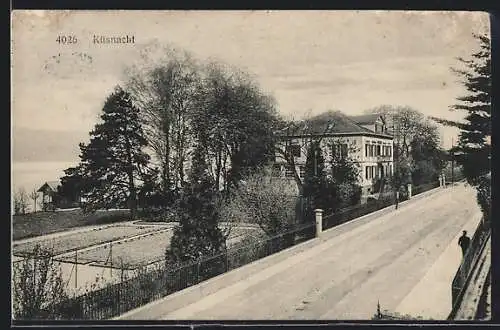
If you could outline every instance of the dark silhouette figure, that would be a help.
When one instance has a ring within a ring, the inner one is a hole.
[[[462,235],[459,239],[458,241],[458,245],[461,247],[463,256],[465,256],[467,250],[470,244],[470,239],[467,235],[467,231],[464,230]]]
[[[398,209],[399,199],[399,191],[396,191],[395,196],[395,209]]]

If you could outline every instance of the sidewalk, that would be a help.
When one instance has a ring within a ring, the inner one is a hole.
[[[460,247],[457,242],[462,233],[462,230],[467,230],[469,236],[473,235],[475,229],[481,219],[481,213],[478,213],[458,232],[455,238],[431,267],[427,273],[398,306],[395,311],[401,314],[408,314],[415,317],[420,316],[424,319],[445,320],[451,311],[452,307],[451,288],[452,282],[460,264],[462,256]]]

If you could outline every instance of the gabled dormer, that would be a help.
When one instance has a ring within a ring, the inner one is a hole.
[[[380,114],[365,114],[367,115],[351,116],[349,118],[359,125],[375,133],[387,134],[387,125],[384,116]]]

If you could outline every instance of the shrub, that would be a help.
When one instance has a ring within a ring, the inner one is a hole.
[[[42,249],[39,245],[36,245],[30,257],[14,264],[13,269],[13,315],[15,319],[40,319],[44,318],[55,319],[59,318],[59,311],[54,307],[67,299],[67,296],[63,282],[60,266],[55,263],[51,251]]]

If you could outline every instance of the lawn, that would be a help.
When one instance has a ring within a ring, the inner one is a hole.
[[[117,243],[113,243],[111,253],[108,245],[78,253],[78,263],[89,264],[104,266],[110,266],[111,264],[109,257],[112,256],[113,266],[119,268],[122,263],[125,268],[132,269],[136,268],[142,264],[149,264],[158,261],[163,260],[167,246],[170,244],[170,240],[174,231],[170,229],[158,232],[159,228],[156,228],[156,231],[142,237],[128,239]],[[259,230],[260,229],[233,227],[228,240],[228,246],[240,241],[243,236]],[[69,256],[60,260],[64,261],[70,261],[74,260],[74,256]]]
[[[17,256],[22,256],[33,251],[36,244],[40,244],[42,248],[52,249],[55,256],[62,253],[81,249],[95,245],[151,232],[157,231],[159,227],[147,226],[120,225],[118,226],[108,226],[77,233],[59,236],[57,239],[48,239],[35,242],[20,243],[16,244],[14,241],[13,254]]]
[[[12,218],[12,236],[14,240],[38,236],[63,231],[71,228],[92,225],[106,224],[130,220],[129,214],[129,210],[123,210],[97,211],[91,214],[85,214],[80,210],[71,210],[69,211],[45,212],[39,212],[22,215],[14,215]]]

